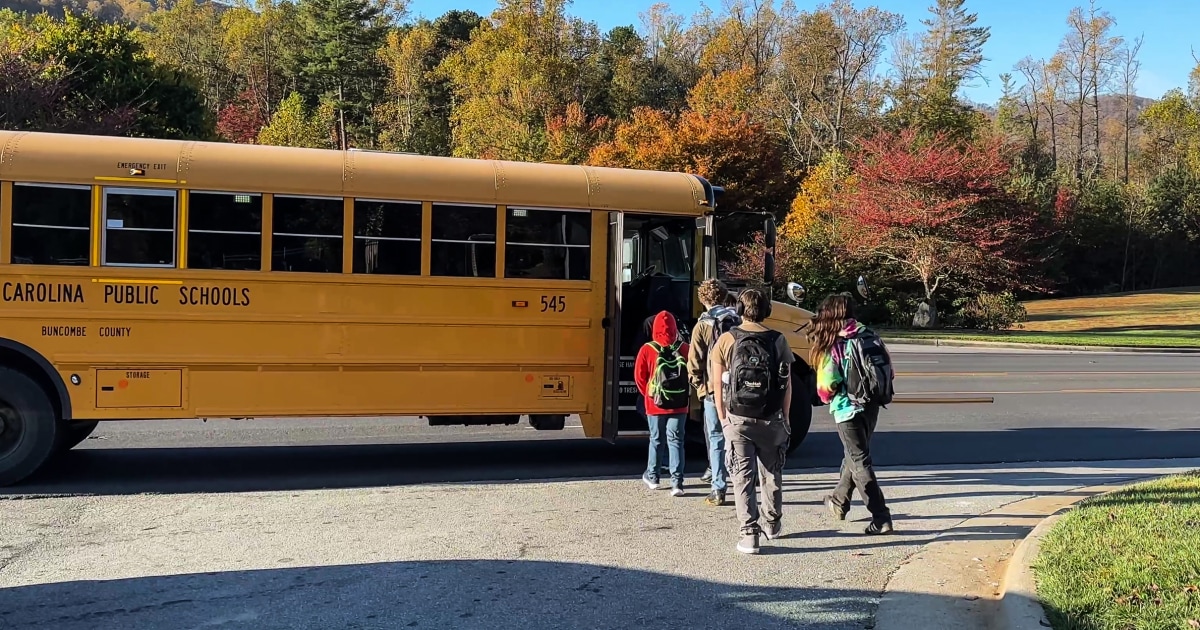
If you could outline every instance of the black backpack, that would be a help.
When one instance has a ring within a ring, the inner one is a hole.
[[[873,403],[885,406],[892,402],[894,393],[893,385],[894,373],[887,348],[879,336],[869,329],[863,329],[855,338],[846,340],[846,391],[850,399],[857,404]]]
[[[728,413],[747,418],[770,419],[781,413],[788,375],[780,373],[782,366],[776,350],[780,333],[776,331],[750,332],[740,328],[734,328],[730,332],[734,340],[731,362],[728,367],[729,381],[725,386],[728,394],[723,396]]]
[[[678,351],[680,347],[678,343],[664,348],[654,341],[648,343],[656,352],[655,362],[648,386],[650,398],[657,407],[665,410],[686,408],[690,405],[689,390],[690,384],[686,360]]]

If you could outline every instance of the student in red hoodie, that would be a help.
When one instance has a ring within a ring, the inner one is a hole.
[[[677,497],[683,495],[684,433],[690,398],[687,362],[689,346],[680,339],[675,318],[668,311],[661,311],[654,319],[652,330],[652,341],[644,344],[636,358],[634,373],[635,382],[644,399],[650,436],[648,464],[642,480],[652,489],[659,489],[659,451],[665,432],[669,453],[669,468],[671,476],[671,495]]]

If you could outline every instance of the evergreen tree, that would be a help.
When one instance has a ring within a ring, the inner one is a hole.
[[[298,58],[300,75],[310,104],[323,96],[329,96],[334,103],[338,148],[346,149],[357,134],[369,143],[375,135],[371,125],[371,113],[382,92],[384,69],[376,54],[383,44],[389,28],[386,6],[365,0],[301,0],[299,5],[303,36],[303,48]]]

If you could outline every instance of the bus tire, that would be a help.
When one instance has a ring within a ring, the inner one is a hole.
[[[815,374],[802,359],[796,358],[792,372],[792,398],[789,413],[791,434],[786,454],[792,454],[803,442],[811,428],[813,411],[812,402],[815,389]]]
[[[532,413],[529,417],[531,426],[535,429],[544,431],[553,430],[557,431],[565,428],[566,415],[533,415]]]
[[[64,422],[61,427],[59,432],[60,442],[58,446],[58,452],[66,452],[73,448],[88,438],[94,431],[98,425],[98,421],[76,421],[74,422]]]
[[[0,486],[8,486],[19,482],[35,472],[53,455],[58,441],[60,424],[49,396],[35,381],[24,373],[5,367],[0,367]]]

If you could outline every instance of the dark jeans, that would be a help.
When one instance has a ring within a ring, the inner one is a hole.
[[[844,449],[844,456],[841,466],[839,482],[832,495],[832,501],[843,513],[848,512],[854,489],[858,489],[874,522],[885,522],[891,520],[891,515],[873,468],[873,464],[870,452],[870,442],[877,424],[880,406],[868,404],[861,412],[848,421],[837,423],[837,430]]]

